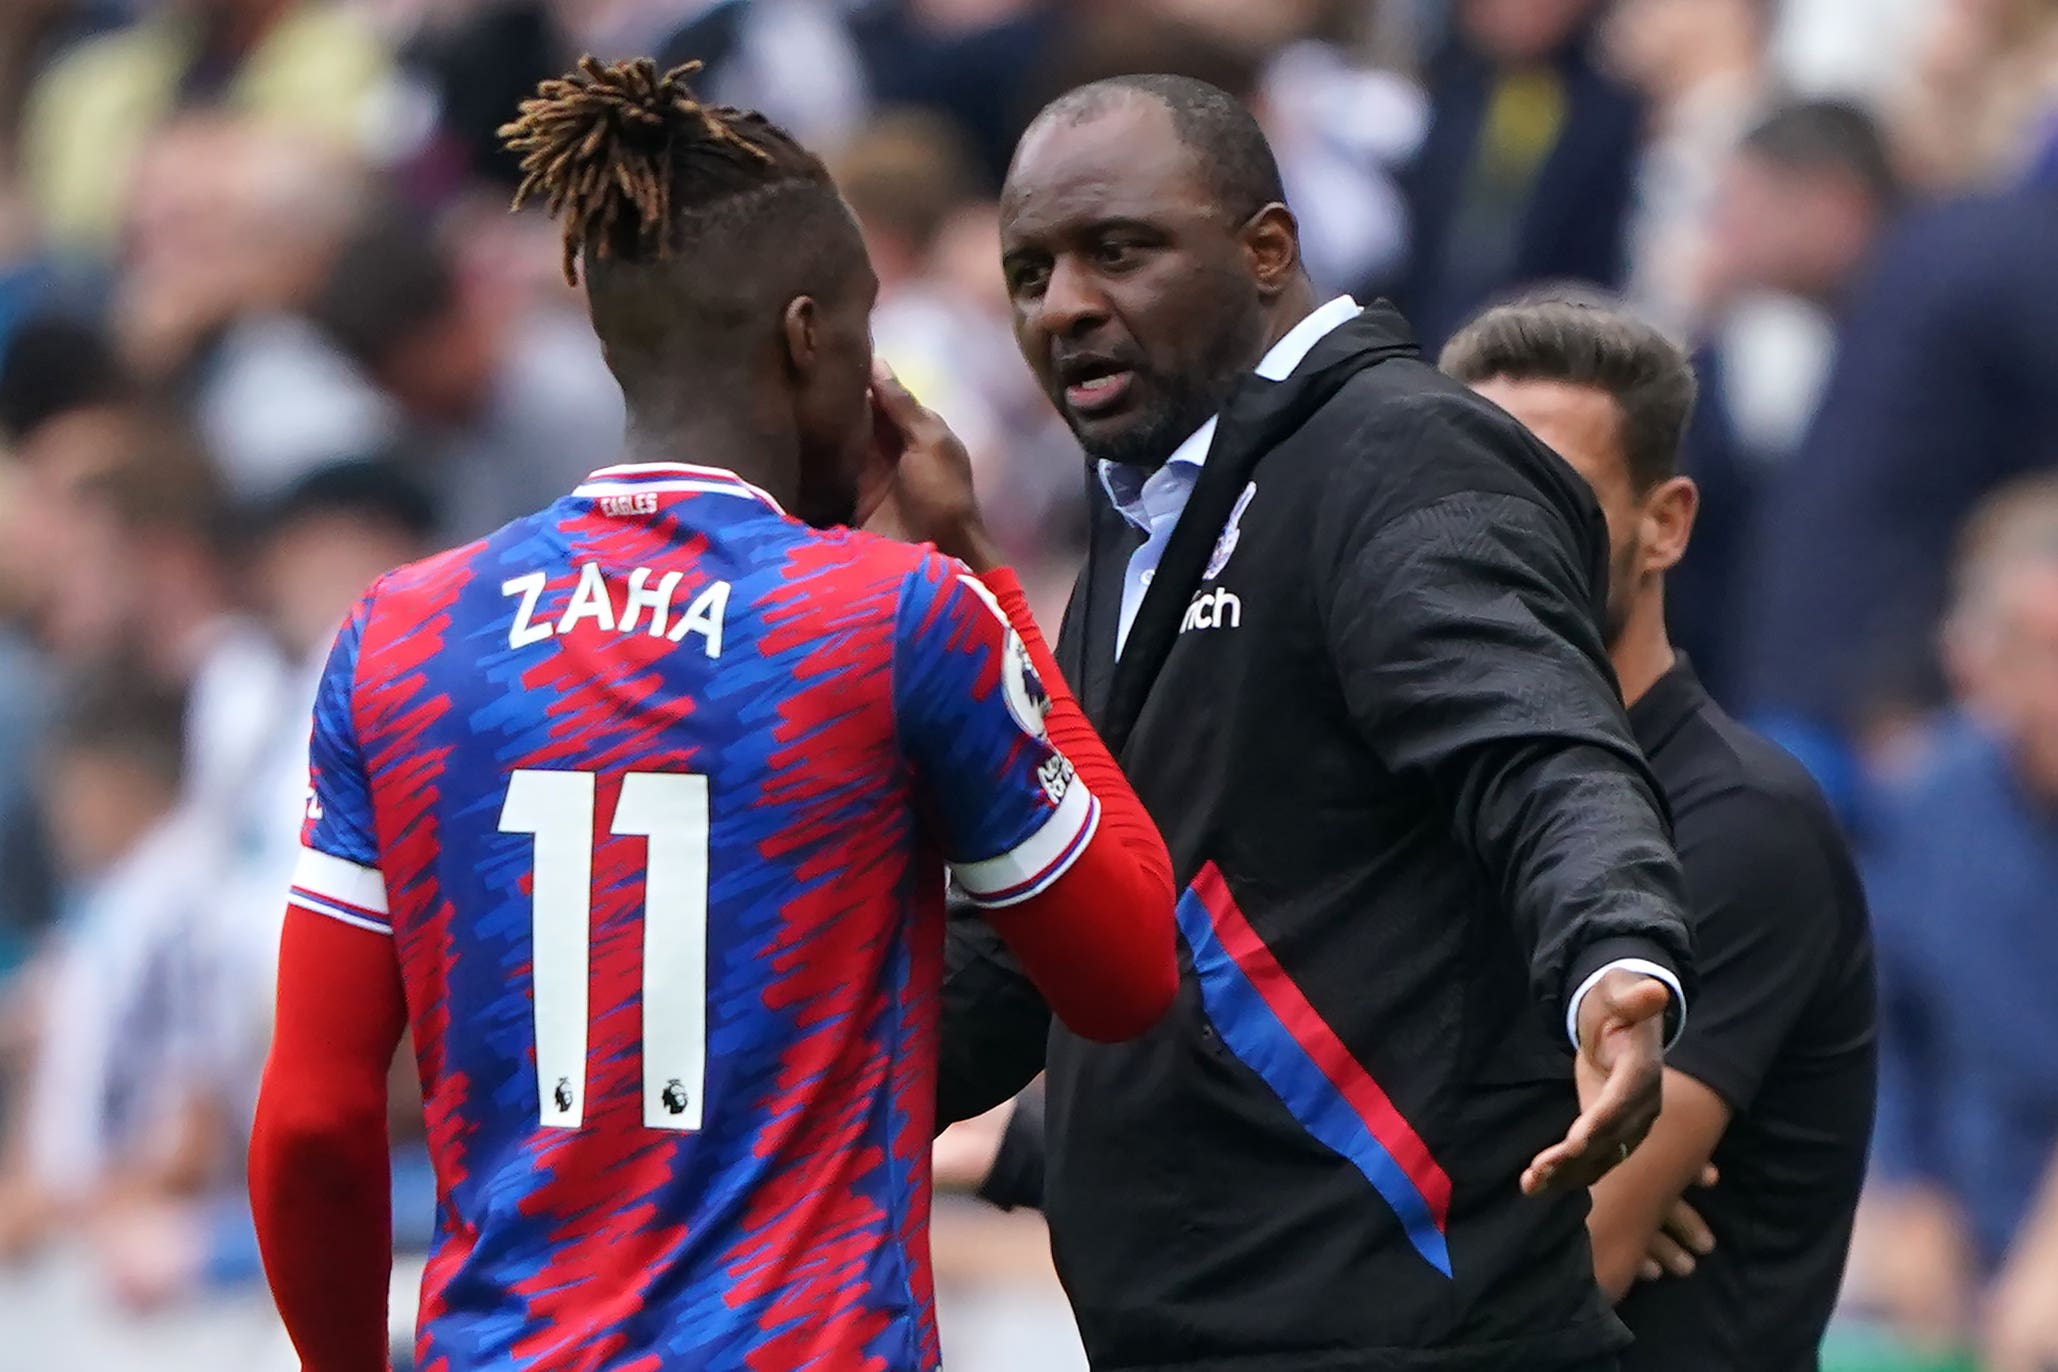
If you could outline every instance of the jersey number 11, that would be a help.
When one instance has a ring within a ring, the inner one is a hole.
[[[706,1045],[706,947],[709,813],[707,777],[687,774],[631,773],[623,778],[610,832],[647,838],[643,931],[642,1034],[642,1122],[649,1128],[690,1132],[702,1127]],[[498,827],[504,832],[530,834],[533,841],[532,997],[540,1121],[543,1126],[578,1129],[584,1121],[587,1075],[593,843],[597,780],[593,772],[522,769],[512,773]]]

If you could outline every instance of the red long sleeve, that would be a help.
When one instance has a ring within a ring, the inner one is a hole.
[[[288,910],[282,938],[275,1037],[261,1086],[249,1159],[251,1200],[264,1264],[280,1314],[306,1372],[387,1372],[387,1325],[391,1254],[390,1158],[387,1131],[387,1073],[405,1026],[404,1000],[390,937],[293,907]]]
[[[1162,838],[1116,762],[1070,692],[1031,615],[1024,592],[1012,572],[1003,567],[981,577],[1022,640],[1051,700],[1046,722],[1051,743],[1071,762],[1078,778],[1101,803],[1097,831],[1069,869],[1044,892],[1016,906],[986,912],[1056,1015],[1076,1033],[1102,1042],[1132,1038],[1150,1028],[1170,1005],[1178,986],[1173,914],[1174,890],[1171,863]]]

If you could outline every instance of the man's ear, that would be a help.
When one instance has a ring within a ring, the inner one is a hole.
[[[1242,241],[1262,296],[1268,299],[1285,290],[1300,268],[1300,259],[1297,221],[1289,208],[1281,203],[1274,202],[1265,206],[1246,222],[1241,232]]]
[[[801,295],[790,300],[782,314],[782,339],[788,366],[797,377],[808,377],[815,369],[819,361],[821,321],[819,308],[813,297]]]
[[[1686,552],[1698,511],[1699,499],[1697,486],[1689,477],[1677,476],[1661,483],[1644,497],[1642,517],[1643,523],[1644,572],[1663,573],[1677,565]]]

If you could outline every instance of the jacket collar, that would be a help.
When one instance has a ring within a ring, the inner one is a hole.
[[[1264,457],[1288,439],[1360,372],[1388,359],[1418,354],[1411,332],[1397,311],[1381,301],[1321,337],[1290,376],[1278,381],[1247,374],[1239,383],[1226,406],[1192,494],[1172,532],[1114,670],[1102,733],[1118,757],[1179,631],[1179,625],[1227,519]],[[1091,644],[1092,653],[1113,651],[1112,635],[1105,645]]]

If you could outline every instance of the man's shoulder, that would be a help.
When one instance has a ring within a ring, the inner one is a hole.
[[[1578,518],[1593,498],[1569,467],[1506,412],[1416,357],[1401,357],[1365,369],[1345,383],[1281,449],[1299,453],[1326,490],[1354,486],[1375,491],[1401,511],[1465,494],[1516,497]]]
[[[1697,891],[1758,892],[1736,905],[1740,913],[1769,920],[1840,919],[1861,899],[1851,847],[1820,788],[1796,758],[1733,719],[1711,700],[1704,700],[1654,761],[1673,813],[1675,834],[1689,885]]]
[[[1818,784],[1792,754],[1729,715],[1716,701],[1703,695],[1674,734],[1652,756],[1677,813],[1690,813],[1711,808],[1755,810],[1835,824],[1833,813]]]

